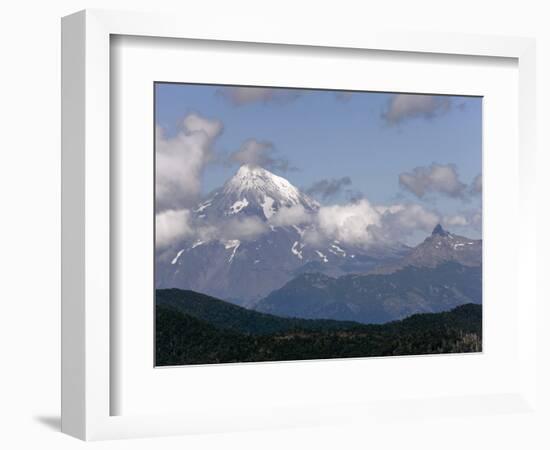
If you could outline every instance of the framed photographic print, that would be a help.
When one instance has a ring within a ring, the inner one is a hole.
[[[145,14],[87,11],[63,18],[63,398],[62,431],[87,440],[378,420],[396,420],[395,402],[408,405],[400,414],[492,414],[506,408],[520,414],[529,410],[536,395],[535,341],[534,237],[527,232],[534,221],[531,196],[533,163],[534,44],[531,39],[352,31],[329,37],[313,24],[311,30],[265,28],[260,34],[254,26],[205,28],[187,18]]]

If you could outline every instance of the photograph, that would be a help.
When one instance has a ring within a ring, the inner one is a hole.
[[[300,87],[222,85],[155,81],[154,86],[154,250],[155,366],[173,366],[482,352],[482,96],[317,89]]]

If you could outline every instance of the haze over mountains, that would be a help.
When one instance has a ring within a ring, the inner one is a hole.
[[[416,313],[440,312],[449,310],[464,303],[481,304],[482,298],[481,267],[468,267],[452,262],[446,262],[434,268],[409,266],[389,274],[347,275],[335,278],[318,273],[304,274],[292,280],[282,288],[273,292],[255,305],[255,310],[284,317],[295,317],[313,319],[353,320],[364,323],[381,323],[401,319]]]

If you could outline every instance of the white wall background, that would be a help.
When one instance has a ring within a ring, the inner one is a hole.
[[[303,27],[322,26],[330,33],[338,33],[339,27],[355,27],[359,30],[386,24],[391,29],[470,32],[474,33],[529,36],[538,38],[538,130],[539,280],[546,280],[549,270],[542,265],[550,247],[544,231],[550,229],[548,208],[550,149],[550,16],[544,1],[465,0],[445,3],[440,0],[334,1],[249,1],[87,0],[62,0],[52,1],[14,0],[3,4],[0,13],[0,156],[0,189],[3,215],[0,219],[1,288],[0,333],[1,350],[0,391],[0,447],[8,449],[29,448],[81,449],[85,444],[59,433],[60,285],[59,255],[60,227],[60,17],[83,8],[129,9],[146,11],[179,9],[211,26],[214,17],[222,17],[238,26],[240,20],[271,20],[284,26],[289,22]],[[405,422],[398,429],[376,425],[290,430],[130,441],[93,443],[94,448],[148,448],[152,447],[206,449],[353,448],[430,448],[461,449],[467,448],[534,449],[550,447],[547,429],[550,417],[504,415],[490,417],[422,419]],[[550,380],[550,328],[540,328],[543,345],[539,349],[542,379]],[[550,309],[545,303],[549,296],[539,293],[541,323],[548,323]],[[540,395],[550,405],[549,388],[544,386]]]

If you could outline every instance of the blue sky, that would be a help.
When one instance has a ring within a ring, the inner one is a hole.
[[[403,202],[420,204],[447,217],[455,215],[470,216],[481,208],[481,195],[473,193],[473,180],[481,174],[482,154],[482,99],[478,97],[405,96],[389,93],[355,92],[348,95],[332,91],[273,89],[253,89],[204,85],[156,83],[156,122],[168,140],[180,133],[183,119],[191,113],[219,123],[224,127],[210,143],[208,163],[201,165],[200,189],[203,194],[222,185],[239,167],[232,157],[247,141],[253,140],[262,144],[271,161],[285,162],[266,168],[286,178],[300,188],[307,189],[321,180],[337,180],[348,176],[352,183],[345,183],[341,190],[330,196],[318,198],[322,203],[342,203],[364,195],[371,203],[388,205]],[[480,237],[480,224],[463,223],[448,221],[450,229],[458,223],[456,230],[473,237]],[[451,168],[450,172],[436,171],[438,167]],[[438,174],[452,177],[442,181]],[[286,163],[290,170],[283,170]]]

